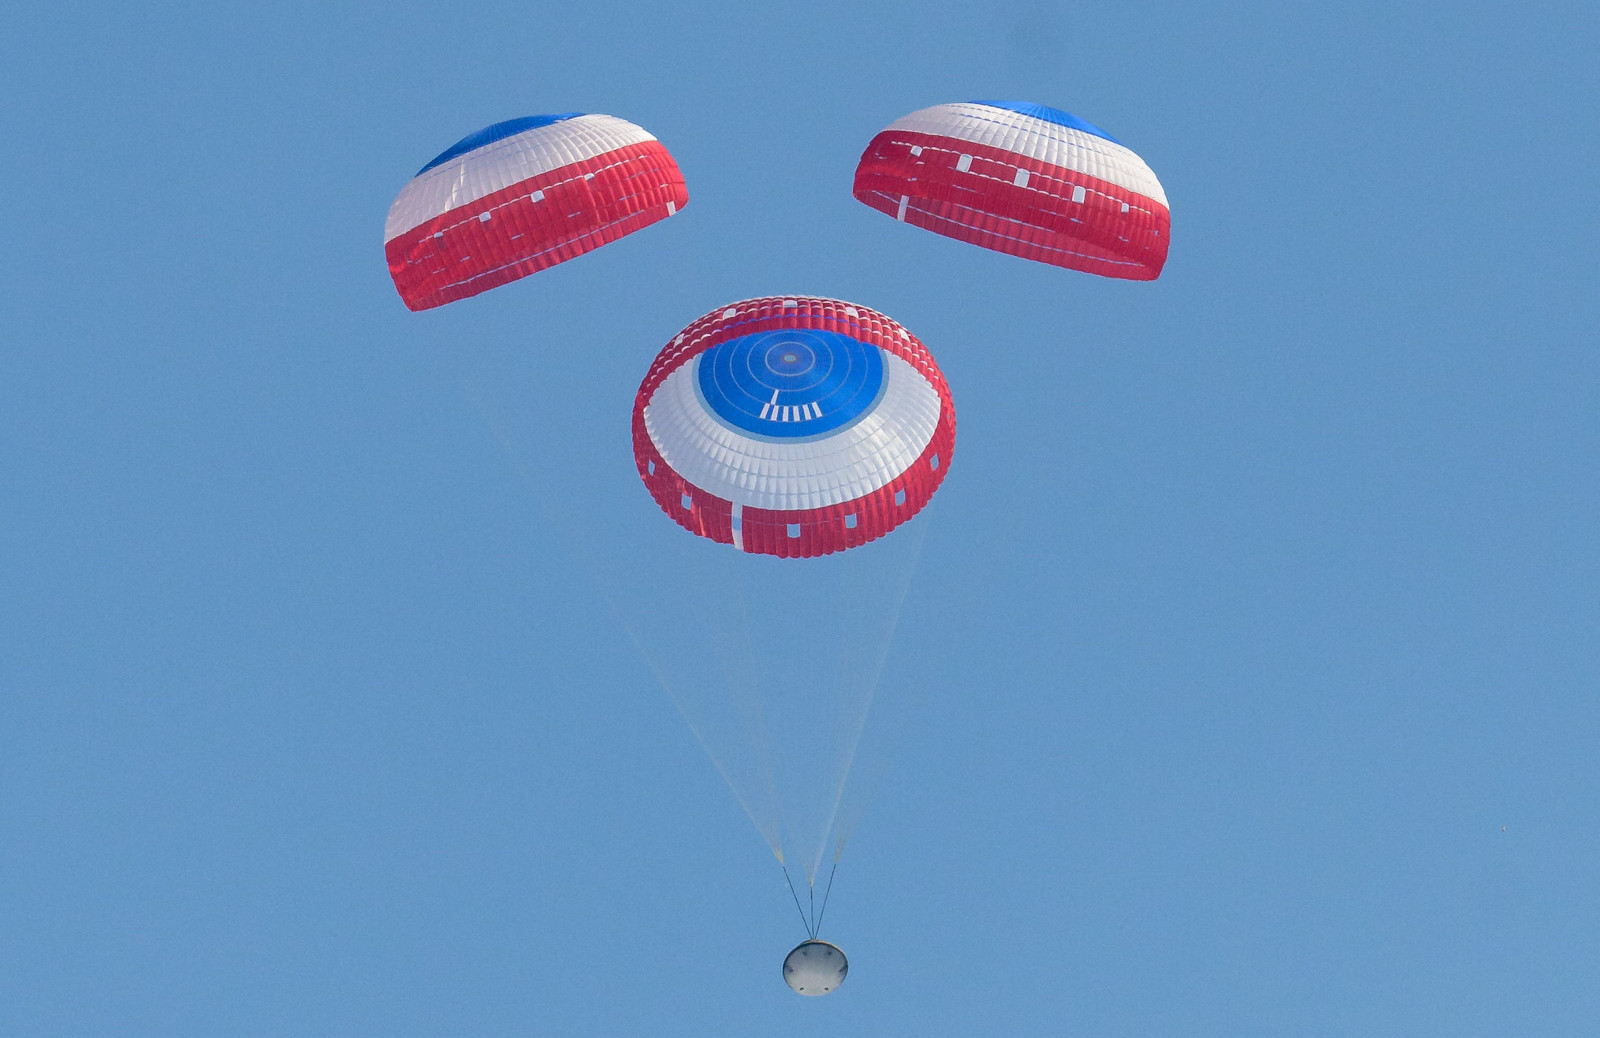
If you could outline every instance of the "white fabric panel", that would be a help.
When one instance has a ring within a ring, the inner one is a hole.
[[[756,439],[720,423],[701,402],[697,390],[697,358],[679,367],[662,382],[643,411],[647,433],[667,464],[695,487],[740,506],[776,510],[814,509],[858,499],[878,490],[909,469],[931,441],[940,415],[940,398],[931,384],[908,362],[883,350],[886,386],[876,407],[851,426],[808,442],[777,442]]]
[[[1092,176],[1167,204],[1163,189],[1152,170],[1136,153],[1122,145],[1076,129],[1015,112],[973,103],[936,105],[907,115],[886,128],[937,135],[1002,149]]]
[[[587,114],[509,136],[448,161],[416,177],[403,188],[390,208],[385,229],[385,243],[437,216],[529,178],[633,144],[656,140],[652,134],[626,120],[603,114]]]

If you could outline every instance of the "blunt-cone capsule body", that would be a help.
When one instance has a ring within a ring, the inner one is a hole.
[[[842,950],[830,943],[817,940],[807,940],[788,953],[783,965],[784,980],[793,991],[805,996],[822,996],[834,990],[845,980],[849,964]]]

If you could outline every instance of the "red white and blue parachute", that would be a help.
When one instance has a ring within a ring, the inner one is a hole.
[[[422,168],[393,201],[385,227],[385,249],[390,272],[402,299],[411,310],[422,310],[466,298],[567,260],[674,214],[689,201],[684,180],[672,156],[654,136],[635,124],[609,115],[569,113],[526,117],[499,123],[466,137]]]
[[[746,552],[788,557],[814,557],[865,544],[910,519],[927,503],[947,473],[954,445],[955,415],[946,381],[925,346],[897,322],[868,308],[832,299],[793,296],[750,299],[722,307],[692,323],[659,352],[637,393],[633,416],[633,443],[638,472],[662,510],[687,530]]]
[[[906,115],[873,138],[859,161],[852,190],[856,199],[899,220],[999,252],[1115,278],[1150,281],[1159,276],[1167,256],[1171,216],[1165,194],[1154,173],[1139,156],[1099,128],[1060,110],[1022,102],[985,101],[938,105]]]

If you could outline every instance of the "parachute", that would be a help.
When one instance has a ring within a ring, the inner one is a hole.
[[[633,415],[633,443],[637,470],[659,506],[684,529],[743,551],[791,558],[823,555],[862,545],[886,534],[916,514],[933,495],[947,473],[956,433],[953,406],[945,379],[923,344],[899,324],[875,311],[838,300],[795,296],[749,299],[723,307],[692,323],[659,353],[637,393]]]
[[[858,163],[853,186],[854,198],[896,219],[965,242],[1023,258],[1115,278],[1152,281],[1160,275],[1169,248],[1170,214],[1164,190],[1144,160],[1103,130],[1065,112],[1041,105],[1006,100],[935,105],[902,117],[872,139]]]
[[[467,298],[588,252],[676,213],[689,201],[684,180],[672,156],[656,138],[637,125],[609,115],[570,113],[526,117],[498,123],[462,139],[423,167],[394,199],[385,226],[385,251],[391,275],[404,304],[414,312]]]

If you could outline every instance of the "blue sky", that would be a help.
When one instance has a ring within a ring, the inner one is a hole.
[[[0,1026],[6,1035],[996,1034],[1155,1035],[1586,1035],[1599,1014],[1600,639],[1595,322],[1600,14],[1589,4],[994,3],[729,5],[273,5],[23,6],[0,41],[8,242],[0,261]],[[627,410],[650,357],[686,322],[728,300],[787,291],[837,295],[892,314],[929,344],[952,384],[961,426],[886,671],[884,690],[917,705],[842,865],[826,932],[851,954],[850,981],[826,1000],[796,999],[777,976],[799,929],[772,857],[625,636],[559,523],[567,507],[651,538],[664,522],[628,466]],[[875,130],[916,107],[979,96],[1042,101],[1101,125],[1151,162],[1173,203],[1173,255],[1156,284],[1118,283],[1025,263],[897,225],[849,198],[853,162]],[[382,263],[383,214],[408,175],[463,134],[506,117],[560,111],[607,111],[647,126],[678,156],[692,197],[683,213],[615,245],[474,300],[419,315],[404,311]]]

